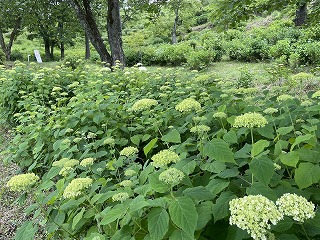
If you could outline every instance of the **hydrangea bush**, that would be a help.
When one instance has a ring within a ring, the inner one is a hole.
[[[267,88],[232,88],[229,81],[204,76],[196,71],[151,68],[146,72],[133,68],[111,71],[97,66],[81,64],[74,70],[62,65],[49,69],[31,65],[18,64],[11,70],[0,69],[0,99],[2,111],[14,125],[15,135],[11,145],[12,156],[5,161],[18,163],[29,177],[16,177],[8,182],[8,188],[31,194],[35,203],[25,210],[32,224],[27,223],[19,228],[16,236],[27,236],[36,230],[38,224],[44,225],[49,239],[185,239],[244,239],[252,238],[259,239],[318,239],[320,234],[319,189],[320,176],[319,151],[320,107],[317,89],[297,98],[286,89],[275,85]]]

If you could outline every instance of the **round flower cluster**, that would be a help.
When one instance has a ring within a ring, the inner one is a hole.
[[[193,116],[193,121],[196,122],[203,122],[207,121],[207,117],[203,116],[195,116],[194,118]]]
[[[306,100],[300,103],[302,104],[299,104],[303,107],[308,107],[313,105],[313,102],[310,100]]]
[[[314,94],[313,92],[312,98],[320,98],[320,90],[316,91]]]
[[[66,177],[72,172],[73,172],[74,169],[71,167],[64,167],[60,170],[59,175],[60,175],[64,177]]]
[[[64,164],[71,159],[68,158],[63,158],[57,161],[54,161],[52,164],[52,166],[57,167],[64,167]]]
[[[93,180],[87,177],[85,178],[77,178],[72,180],[67,186],[64,191],[63,196],[65,198],[70,198],[68,199],[74,198],[80,195],[81,195],[82,191],[83,190],[90,187],[92,184]]]
[[[116,194],[112,196],[112,199],[115,203],[115,201],[119,201],[122,202],[128,199],[129,198],[129,194],[125,192],[119,192],[121,193],[116,193]]]
[[[281,166],[279,164],[275,163],[274,162],[274,166],[275,170],[281,170]]]
[[[133,186],[133,182],[130,180],[123,180],[123,181],[119,183],[119,185],[125,187],[129,187]]]
[[[274,108],[268,108],[263,111],[265,114],[270,114],[270,115],[278,112],[278,109]]]
[[[265,197],[261,195],[251,195],[240,198],[234,199],[229,202],[229,207],[231,214],[229,221],[230,225],[235,225],[241,229],[246,230],[250,234],[253,239],[261,239],[266,240],[268,232],[267,230],[271,228],[271,223],[275,225],[279,221],[284,217],[272,201]]]
[[[26,190],[33,185],[39,180],[39,177],[33,173],[27,173],[25,174],[21,174],[14,176],[8,181],[6,185],[8,186],[11,191],[22,191]]]
[[[292,96],[287,94],[284,94],[277,97],[277,99],[278,102],[283,102],[288,100],[292,100],[294,98]]]
[[[250,128],[259,127],[263,127],[268,123],[266,119],[259,113],[245,113],[245,114],[238,116],[235,119],[233,126],[237,128],[244,127]]]
[[[184,177],[184,173],[181,171],[175,168],[170,168],[160,173],[159,178],[159,180],[164,182],[172,186],[176,186],[177,185],[182,181]]]
[[[189,98],[185,99],[181,102],[175,106],[175,108],[177,111],[184,112],[198,111],[201,110],[201,104],[199,102],[192,98]]]
[[[79,160],[73,159],[69,159],[71,160],[66,161],[64,165],[64,167],[73,167],[78,165],[79,164]]]
[[[157,105],[159,103],[156,100],[152,99],[141,99],[134,103],[132,107],[131,106],[131,110],[136,112],[139,111],[143,111],[148,109],[152,107],[153,106]]]
[[[108,145],[114,145],[115,143],[115,139],[111,137],[109,137],[105,139],[103,143],[103,144]]]
[[[200,134],[198,135],[202,135],[207,132],[210,131],[210,127],[206,125],[200,124],[202,125],[199,125],[195,126],[190,129],[190,132]]]
[[[313,218],[315,215],[315,206],[312,202],[308,202],[306,198],[299,196],[295,194],[286,193],[276,201],[276,203],[278,207],[280,212],[284,215],[293,217],[294,220],[301,222],[303,222],[307,219]]]
[[[129,169],[125,171],[124,174],[126,176],[132,176],[136,174],[136,171],[132,170],[133,169]]]
[[[93,165],[94,161],[94,159],[92,158],[87,158],[83,159],[80,163],[80,166],[85,167]]]
[[[140,151],[135,147],[127,147],[123,148],[120,152],[120,155],[123,156],[129,157],[134,155],[135,154],[136,154]]]
[[[151,158],[153,161],[152,165],[155,167],[164,167],[168,165],[170,163],[175,163],[179,161],[180,159],[179,155],[174,152],[170,150],[163,150],[156,154]]]
[[[219,119],[227,118],[227,114],[223,112],[217,112],[213,114],[213,117],[216,118],[221,118]]]

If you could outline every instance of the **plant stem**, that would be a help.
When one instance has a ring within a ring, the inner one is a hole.
[[[300,224],[305,235],[307,239],[308,240],[310,240],[310,238],[309,238],[307,233],[302,223]]]

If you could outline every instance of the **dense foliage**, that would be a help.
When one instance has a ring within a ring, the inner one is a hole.
[[[310,203],[319,204],[320,198],[319,184],[320,180],[319,143],[320,111],[318,87],[304,88],[302,79],[315,79],[318,75],[302,74],[294,77],[292,82],[302,88],[292,88],[289,81],[279,88],[276,82],[267,88],[248,88],[250,80],[248,72],[244,71],[242,81],[235,83],[184,69],[156,69],[152,71],[137,67],[111,71],[106,68],[84,64],[80,61],[75,69],[62,65],[52,69],[18,63],[12,70],[1,69],[0,82],[2,111],[15,126],[16,135],[12,143],[12,157],[6,161],[18,163],[25,172],[34,173],[31,178],[22,175],[11,181],[9,187],[23,191],[20,201],[30,193],[36,202],[25,211],[32,216],[17,232],[16,239],[32,239],[39,225],[44,225],[50,239],[213,239],[248,239],[251,235],[238,227],[256,232],[281,239],[318,239],[320,235],[320,212]],[[248,204],[245,195],[258,195],[259,199],[247,198],[260,203],[262,207],[253,208],[254,204]],[[304,207],[304,213],[291,209],[286,204],[289,200]],[[244,227],[239,222],[251,221],[256,218],[255,224]],[[296,97],[286,94],[295,91]],[[265,211],[268,206],[274,210]],[[274,72],[275,77],[282,74]]]

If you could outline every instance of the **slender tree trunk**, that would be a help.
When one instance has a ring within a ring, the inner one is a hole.
[[[13,43],[16,38],[19,34],[19,30],[21,26],[22,21],[22,17],[21,19],[20,17],[16,19],[15,25],[10,35],[10,37],[8,45],[6,45],[3,34],[2,29],[0,29],[0,42],[1,48],[4,53],[6,57],[6,61],[10,61],[11,55],[11,51]]]
[[[60,59],[63,60],[65,55],[65,50],[64,45],[65,47],[64,40],[65,42],[64,33],[64,26],[63,22],[59,22],[58,25],[59,38],[60,42]]]
[[[177,39],[177,27],[179,19],[179,12],[180,4],[181,0],[179,0],[177,4],[174,9],[175,15],[174,23],[172,31],[172,44],[176,44],[178,42]]]
[[[45,59],[46,61],[50,61],[51,59],[50,44],[50,40],[47,38],[42,39],[44,40],[45,50]]]
[[[54,60],[54,50],[55,42],[54,41],[50,41],[50,60]]]
[[[90,59],[91,55],[90,48],[90,43],[88,35],[86,31],[85,32],[85,59],[88,59],[86,60]]]
[[[294,22],[295,22],[295,26],[300,26],[304,25],[307,19],[307,3],[305,3],[307,2],[303,3],[299,5],[298,4],[298,9],[296,11],[296,16]]]
[[[63,60],[65,56],[65,51],[64,42],[61,42],[60,47],[60,56],[61,60]]]
[[[101,61],[104,62],[108,63],[112,65],[112,60],[111,56],[107,50],[97,26],[93,14],[90,4],[90,0],[81,0],[83,7],[81,5],[80,0],[72,0],[70,2],[75,10],[77,14],[79,19],[88,35],[89,38],[92,44],[98,53],[99,53]]]
[[[112,65],[115,65],[116,61],[119,61],[124,68],[125,64],[125,58],[122,46],[122,30],[120,12],[119,0],[108,0],[108,11],[107,18],[108,40],[111,51],[112,59]]]

